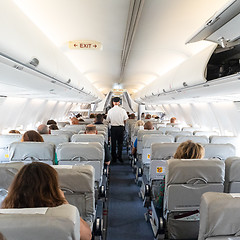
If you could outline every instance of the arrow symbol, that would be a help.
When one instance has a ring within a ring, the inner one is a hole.
[[[77,47],[79,45],[75,44],[74,43],[74,47]]]
[[[93,45],[94,48],[98,48],[97,47],[96,43],[95,45]]]

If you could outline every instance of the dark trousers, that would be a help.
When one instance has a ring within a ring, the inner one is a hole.
[[[117,157],[121,162],[122,158],[122,151],[124,135],[124,126],[111,126],[111,150],[112,160],[115,161],[117,160]],[[116,155],[116,146],[118,147],[118,151]]]

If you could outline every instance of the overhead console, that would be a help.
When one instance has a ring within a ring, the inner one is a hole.
[[[207,68],[207,75],[206,77],[207,81],[231,75],[240,72],[240,13],[240,0],[234,0],[225,5],[221,10],[217,12],[202,26],[200,30],[191,37],[186,43],[191,43],[196,42],[202,40],[206,40],[217,43],[218,45],[211,57],[208,63]]]

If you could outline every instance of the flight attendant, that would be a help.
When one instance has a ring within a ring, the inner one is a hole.
[[[124,134],[124,127],[125,123],[128,118],[128,116],[125,110],[119,106],[120,104],[120,98],[118,97],[114,97],[113,100],[113,108],[108,111],[107,120],[110,122],[111,126],[111,148],[112,162],[116,162],[118,158],[118,160],[122,163],[123,163],[122,155],[122,151]],[[118,151],[116,154],[116,147],[117,146]]]

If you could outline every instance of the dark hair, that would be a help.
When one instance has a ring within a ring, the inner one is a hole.
[[[101,114],[97,114],[96,117],[96,122],[103,122],[103,115]]]
[[[93,113],[91,113],[89,117],[90,118],[95,118],[95,114]]]
[[[7,196],[4,200],[2,204],[2,208],[24,208],[47,207],[55,207],[66,203],[65,199],[62,195],[59,188],[58,181],[58,175],[55,169],[49,165],[45,163],[39,162],[33,162],[22,167],[15,177],[12,183],[9,188],[9,192]]]
[[[59,130],[58,126],[55,124],[51,124],[49,127],[50,130]]]
[[[120,98],[118,97],[114,97],[113,100],[113,102],[119,102],[120,100]]]
[[[37,132],[33,130],[28,130],[30,131],[26,131],[23,135],[21,141],[22,142],[44,142],[44,141],[41,135]]]
[[[47,123],[48,124],[46,125],[57,124],[57,122],[51,119],[52,120],[48,120]]]
[[[195,143],[190,140],[183,142],[178,146],[176,152],[173,157],[177,159],[200,159],[204,157],[205,150],[201,144]]]
[[[10,130],[9,133],[22,134],[17,130]]]

